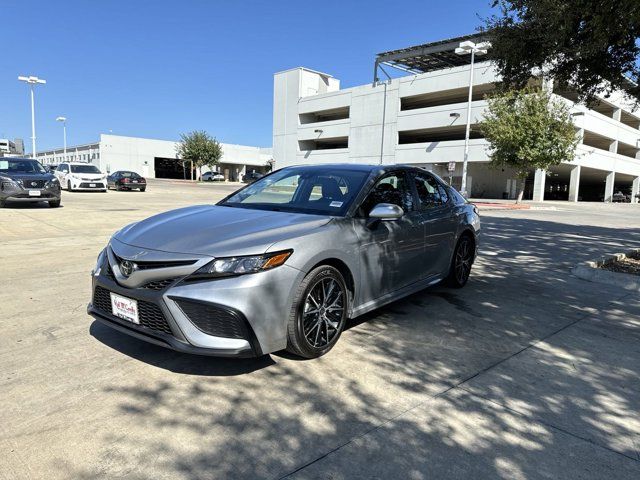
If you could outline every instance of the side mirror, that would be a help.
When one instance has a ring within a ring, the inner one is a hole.
[[[403,209],[399,206],[394,204],[384,203],[378,203],[370,212],[368,218],[367,226],[371,226],[379,221],[395,221],[401,218],[404,214]]]

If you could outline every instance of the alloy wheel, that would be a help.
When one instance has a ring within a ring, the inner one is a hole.
[[[473,258],[473,253],[471,241],[467,237],[463,237],[460,242],[456,251],[455,263],[454,265],[456,281],[463,286],[470,274]]]
[[[314,348],[323,348],[330,344],[339,332],[344,318],[345,306],[345,290],[335,278],[326,277],[317,281],[309,290],[304,302],[302,317],[303,335],[308,344]]]

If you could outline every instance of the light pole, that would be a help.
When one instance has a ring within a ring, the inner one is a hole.
[[[486,54],[491,45],[489,42],[475,43],[471,41],[460,42],[459,47],[455,49],[455,53],[459,55],[471,55],[467,113],[467,118],[465,138],[465,144],[463,165],[462,174],[461,191],[462,195],[467,196],[466,187],[469,143],[471,116],[472,88],[473,88],[473,75],[475,55],[479,55]]]
[[[62,116],[56,117],[56,121],[62,122],[63,126],[63,141],[64,161],[66,161],[67,146],[66,129],[66,122],[67,118]]]
[[[34,91],[34,86],[37,84],[46,84],[46,80],[40,79],[35,76],[18,76],[18,80],[26,82],[30,85],[31,103],[32,129],[32,155],[35,160],[36,156],[36,144],[35,121]]]

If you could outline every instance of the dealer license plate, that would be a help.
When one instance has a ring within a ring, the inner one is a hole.
[[[29,196],[41,196],[41,191],[37,190],[29,190],[28,192]]]
[[[129,298],[118,295],[112,292],[110,292],[113,315],[136,324],[139,324],[138,308],[137,301]]]

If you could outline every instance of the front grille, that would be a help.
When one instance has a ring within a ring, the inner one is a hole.
[[[159,306],[153,303],[141,300],[137,300],[140,326],[159,332],[172,335],[172,331]],[[110,292],[103,287],[97,286],[94,291],[93,302],[93,307],[109,315],[112,315]]]
[[[205,333],[210,335],[227,338],[242,339],[248,339],[248,334],[246,324],[242,318],[233,312],[214,305],[180,299],[175,299],[180,308],[196,327]]]
[[[179,261],[157,262],[135,262],[138,267],[138,270],[154,269],[161,268],[167,268],[181,266],[185,266],[194,264],[197,260],[186,260],[184,261]]]
[[[104,188],[104,187],[103,183],[99,182],[92,182],[90,183],[80,183],[79,188]]]
[[[198,260],[188,260],[166,261],[148,261],[130,260],[136,264],[138,270],[157,269],[162,268],[166,268],[191,265],[195,263]],[[114,255],[116,258],[119,265],[122,261],[127,259],[117,256],[114,251]]]
[[[46,181],[42,180],[22,180],[24,188],[28,189],[31,188],[36,188],[40,189],[44,187]]]
[[[146,283],[139,288],[149,289],[158,291],[166,288],[173,283],[174,283],[177,278],[170,278],[166,279],[153,281]]]

